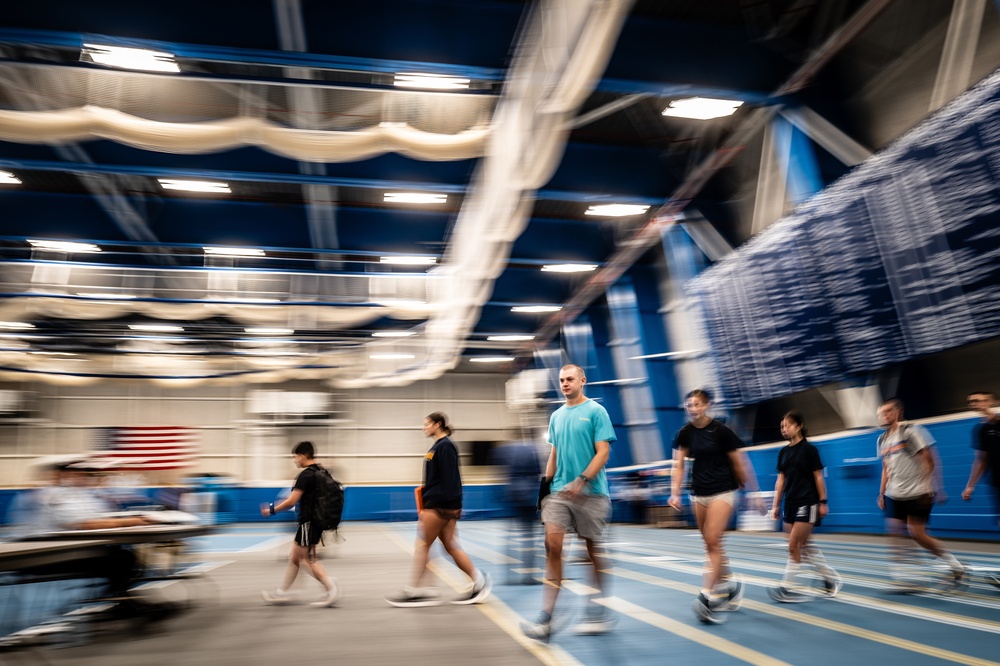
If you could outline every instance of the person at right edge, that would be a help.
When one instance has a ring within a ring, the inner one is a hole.
[[[886,430],[878,439],[878,454],[884,464],[877,504],[885,513],[888,531],[894,538],[895,544],[891,574],[905,587],[909,585],[906,573],[906,566],[912,558],[912,553],[907,547],[906,536],[944,562],[952,572],[948,587],[955,589],[962,587],[966,576],[966,568],[935,539],[926,530],[935,499],[934,482],[935,460],[931,448],[935,442],[929,433],[919,425],[903,423],[904,406],[901,400],[893,398],[884,402],[877,411],[877,423]]]
[[[582,367],[569,363],[560,369],[559,382],[565,402],[550,418],[548,441],[552,445],[545,473],[550,493],[541,500],[541,517],[545,528],[546,574],[542,611],[534,622],[521,622],[520,627],[523,633],[530,638],[547,641],[569,616],[564,611],[553,620],[563,577],[563,542],[567,532],[574,531],[585,543],[593,569],[593,586],[597,593],[588,596],[584,620],[577,627],[577,634],[600,634],[612,630],[615,621],[603,605],[597,604],[597,597],[603,594],[605,564],[602,549],[605,527],[612,511],[605,466],[610,457],[611,445],[617,438],[606,409],[583,393],[586,378]]]

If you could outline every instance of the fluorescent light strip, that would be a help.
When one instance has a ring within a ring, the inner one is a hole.
[[[443,194],[414,192],[385,192],[383,200],[384,203],[399,203],[422,204],[442,204],[447,202],[447,195]]]
[[[204,253],[208,255],[238,257],[259,257],[266,256],[263,250],[256,248],[226,247],[203,247]]]
[[[555,264],[543,265],[541,272],[568,273],[589,272],[597,269],[597,264],[575,264],[570,263],[566,264]]]
[[[469,359],[472,363],[501,363],[515,361],[514,357],[474,357]]]
[[[395,338],[409,337],[415,335],[415,333],[410,331],[380,331],[372,333],[372,337]]]
[[[49,240],[28,239],[28,243],[37,249],[66,252],[89,253],[94,253],[101,252],[101,248],[95,244],[77,242]]]
[[[529,341],[534,339],[535,335],[518,335],[496,335],[487,337],[487,341],[510,342]]]
[[[585,215],[612,217],[622,217],[643,214],[649,209],[650,205],[620,204],[604,204],[600,205],[592,205],[585,211]]]
[[[78,292],[77,296],[88,298],[108,300],[129,300],[136,299],[137,295],[127,294],[111,293],[89,292]]]
[[[420,73],[397,73],[394,78],[394,86],[442,90],[451,90],[468,89],[471,81],[467,78],[443,75],[436,75]]]
[[[18,178],[13,173],[5,171],[0,171],[0,184],[22,184],[22,181]]]
[[[397,353],[378,353],[374,354],[370,354],[369,359],[392,360],[402,360],[415,358],[415,355],[411,354]]]
[[[98,64],[127,69],[177,73],[180,69],[174,58],[173,54],[143,49],[91,44],[84,44],[81,53],[81,61],[91,61]]]
[[[686,99],[672,101],[662,113],[664,116],[704,120],[732,115],[743,103],[742,101],[695,97]]]
[[[515,306],[511,308],[511,312],[528,313],[541,313],[556,312],[562,310],[561,306],[537,305],[532,306]]]
[[[400,265],[435,265],[437,260],[435,257],[419,256],[406,256],[388,257],[384,256],[380,258],[380,263]]]
[[[31,329],[36,328],[34,324],[22,322],[0,322],[0,328],[13,329]]]
[[[295,333],[294,329],[282,328],[252,327],[248,328],[245,328],[244,331],[249,334],[260,335],[292,335]]]
[[[155,332],[183,332],[184,328],[176,325],[156,324],[138,324],[136,325],[128,325],[129,329],[136,331]]]
[[[695,350],[685,350],[683,351],[679,351],[659,353],[630,357],[629,360],[638,360],[660,358],[666,358],[678,356],[685,356],[698,354],[702,352]]]
[[[165,179],[157,179],[163,189],[199,193],[207,193],[230,194],[231,190],[228,183],[222,182],[193,180]]]

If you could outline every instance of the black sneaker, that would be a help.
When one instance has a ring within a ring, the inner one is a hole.
[[[473,585],[470,590],[458,598],[454,599],[451,603],[461,605],[476,604],[485,600],[490,594],[492,587],[492,581],[489,573],[483,573],[482,579],[478,585]]]
[[[718,613],[719,608],[726,600],[723,598],[717,600],[706,597],[704,593],[700,593],[692,605],[692,609],[698,619],[705,624],[720,624],[726,622],[725,618]]]
[[[810,597],[803,593],[794,591],[782,586],[767,588],[768,595],[775,601],[782,603],[801,603],[810,601]]]
[[[831,598],[836,596],[843,587],[843,580],[838,575],[833,577],[824,579],[824,595]]]
[[[745,592],[745,586],[741,578],[735,577],[729,580],[729,585],[727,591],[727,595],[723,600],[714,610],[718,612],[734,612],[740,609]]]
[[[435,606],[441,603],[440,597],[435,590],[429,590],[425,588],[415,588],[405,587],[400,592],[392,595],[386,596],[385,599],[390,605],[397,607],[422,607]]]

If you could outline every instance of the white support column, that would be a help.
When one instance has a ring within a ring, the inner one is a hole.
[[[771,123],[767,123],[764,129],[759,172],[751,228],[752,234],[756,234],[765,229],[772,223],[782,217],[785,211],[787,175],[781,167],[782,160],[777,159],[773,128]]]
[[[969,88],[971,72],[985,11],[986,0],[954,0],[953,6],[941,59],[930,101],[929,111],[933,112],[943,106]]]
[[[807,107],[783,108],[778,113],[844,164],[850,166],[856,166],[870,157],[873,153],[813,110]]]

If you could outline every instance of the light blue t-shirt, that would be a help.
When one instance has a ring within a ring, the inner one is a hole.
[[[548,440],[556,448],[556,473],[551,486],[551,492],[557,492],[581,475],[593,459],[596,451],[595,444],[599,441],[615,442],[617,438],[605,407],[588,398],[585,402],[571,407],[563,405],[552,414],[549,425]],[[605,470],[602,468],[597,476],[588,483],[583,491],[589,494],[610,495]]]

